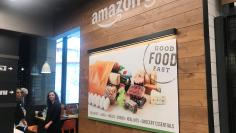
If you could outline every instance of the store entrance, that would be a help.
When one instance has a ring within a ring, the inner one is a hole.
[[[229,120],[231,133],[235,133],[236,131],[236,16],[231,16],[226,19],[226,53],[227,71],[227,84],[228,88],[229,112]]]
[[[220,122],[221,132],[226,133],[236,133],[236,15],[232,15],[230,16],[224,17],[220,17],[216,18],[215,23],[216,46],[216,54],[217,70],[218,86],[219,104]]]

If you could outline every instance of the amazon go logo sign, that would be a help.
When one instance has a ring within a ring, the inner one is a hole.
[[[143,3],[145,8],[148,8],[152,6],[156,3],[156,0],[120,0],[115,3],[98,11],[99,12],[94,12],[92,15],[92,24],[97,24],[99,27],[106,28],[110,27],[115,23],[120,20],[121,20],[122,14],[123,13],[140,6],[141,6]],[[105,22],[107,19],[114,17],[114,19],[108,22]]]
[[[168,40],[159,42],[152,43],[148,45],[147,46],[144,55],[143,62],[144,70],[148,73],[153,72],[153,71],[157,73],[157,81],[155,82],[159,83],[166,84],[176,80],[177,78],[177,56],[176,43],[176,39],[170,39],[172,40]]]

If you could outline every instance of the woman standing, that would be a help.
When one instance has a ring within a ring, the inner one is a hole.
[[[26,111],[23,104],[22,99],[22,93],[21,89],[17,88],[16,91],[16,101],[17,103],[15,111],[15,121],[14,123],[16,128],[20,130],[25,132],[27,127],[27,121],[25,119],[26,115]]]
[[[50,91],[47,96],[47,104],[48,108],[45,123],[46,121],[44,128],[46,129],[47,133],[60,133],[60,120],[61,106],[58,96],[55,91]]]

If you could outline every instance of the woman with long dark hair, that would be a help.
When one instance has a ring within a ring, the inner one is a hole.
[[[47,104],[48,108],[45,123],[46,121],[44,128],[46,129],[47,133],[60,133],[60,118],[61,110],[61,106],[58,96],[55,91],[50,91],[47,96]]]

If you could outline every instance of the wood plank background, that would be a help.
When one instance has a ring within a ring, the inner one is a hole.
[[[58,19],[55,28],[55,35],[78,26],[81,28],[81,59],[80,82],[79,129],[79,133],[145,133],[145,131],[138,130],[90,120],[87,119],[88,103],[88,67],[89,63],[87,50],[139,37],[157,32],[171,28],[177,28],[178,64],[179,89],[180,121],[180,133],[208,133],[208,114],[206,89],[205,58],[203,22],[203,13],[202,0],[156,0],[156,4],[150,8],[139,7],[122,14],[122,19],[110,28],[101,28],[96,25],[91,25],[92,13],[104,8],[117,1],[118,0],[92,0],[87,2],[86,2],[76,11],[70,14],[66,14],[65,16],[56,18]]]

